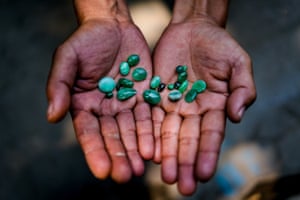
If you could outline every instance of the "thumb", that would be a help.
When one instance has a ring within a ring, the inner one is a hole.
[[[71,89],[73,85],[76,74],[77,69],[76,62],[76,55],[73,49],[70,45],[65,44],[56,49],[54,56],[52,66],[50,71],[46,88],[48,101],[47,120],[53,123],[57,122],[64,118],[68,111],[70,106],[71,98]]]
[[[243,55],[239,57],[238,61],[234,65],[232,69],[231,79],[229,83],[230,91],[230,95],[228,99],[227,106],[227,112],[229,119],[233,122],[240,122],[246,109],[255,101],[256,97],[256,91],[254,82],[253,77],[252,66],[250,57],[243,51]]]

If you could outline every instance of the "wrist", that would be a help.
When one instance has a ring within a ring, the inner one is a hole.
[[[194,19],[203,19],[213,21],[217,24],[222,27],[225,27],[226,22],[227,18],[227,15],[229,0],[175,0],[174,8],[173,10],[172,23],[180,23],[187,20]]]
[[[130,20],[130,16],[125,0],[74,0],[74,4],[76,13],[78,20],[79,24],[89,20],[100,19],[111,19],[121,21],[126,21]]]

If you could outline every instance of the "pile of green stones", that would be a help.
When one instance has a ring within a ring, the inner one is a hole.
[[[188,90],[189,83],[187,79],[188,76],[187,71],[187,65],[180,65],[176,67],[177,80],[173,83],[166,84],[161,82],[161,78],[158,76],[153,76],[150,82],[149,89],[145,90],[143,93],[144,100],[148,103],[152,105],[158,104],[161,100],[160,93],[166,88],[170,91],[168,95],[168,99],[173,102],[178,102],[184,95],[184,100],[188,103],[192,102],[196,99],[197,95],[205,91],[206,87],[206,82],[202,80],[198,80],[193,83],[191,88]],[[144,68],[140,67],[136,67],[140,61],[140,57],[136,54],[133,54],[128,57],[126,61],[121,62],[119,66],[119,71],[122,76],[117,82],[111,77],[107,76],[100,79],[98,83],[98,87],[100,91],[104,93],[106,98],[113,98],[113,91],[116,90],[117,92],[117,99],[120,101],[124,101],[131,98],[137,94],[137,92],[134,88],[134,82],[138,82],[143,81],[147,78],[147,72]],[[131,74],[131,79],[124,77],[128,76],[132,68],[134,68]]]

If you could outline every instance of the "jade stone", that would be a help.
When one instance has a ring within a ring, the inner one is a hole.
[[[168,84],[167,88],[170,90],[173,90],[174,89],[174,85],[175,84],[172,83]]]
[[[159,103],[161,99],[161,98],[160,94],[157,91],[150,89],[146,90],[143,93],[144,100],[148,103],[152,105],[155,105]]]
[[[175,102],[181,99],[182,95],[182,93],[178,90],[172,90],[168,95],[169,100]]]
[[[106,93],[105,97],[108,98],[112,98],[113,97],[113,93],[111,92],[107,93]]]
[[[188,91],[185,97],[185,101],[188,103],[189,103],[193,102],[196,98],[198,94],[196,90],[194,89],[192,89]]]
[[[184,93],[188,87],[188,80],[185,80],[180,86],[178,89],[181,93]]]
[[[141,81],[145,80],[147,76],[147,72],[144,68],[138,67],[137,69],[136,67],[132,73],[132,76],[133,80],[137,81]]]
[[[187,68],[187,66],[185,65],[178,65],[176,68],[176,72],[179,74],[183,72],[186,72]]]
[[[192,88],[193,89],[194,89],[198,92],[196,93],[200,93],[203,92],[206,88],[207,86],[205,81],[201,80],[197,80],[197,81],[193,83]]]
[[[130,71],[130,67],[128,63],[126,62],[121,62],[119,66],[119,70],[121,75],[125,76],[128,75]]]
[[[150,88],[153,89],[155,89],[160,85],[161,81],[160,77],[158,76],[154,76],[151,80],[150,84]]]
[[[181,84],[180,82],[176,81],[174,84],[174,89],[179,89],[179,88]]]
[[[158,92],[161,92],[165,89],[166,85],[165,83],[160,83],[157,89]]]
[[[117,93],[117,99],[121,101],[127,100],[128,99],[134,96],[135,94],[136,96],[137,91],[135,89],[131,88],[121,88]]]
[[[117,84],[116,88],[119,89],[124,87],[127,88],[132,88],[134,86],[134,82],[128,79],[124,78],[120,78],[117,83]]]
[[[177,81],[181,83],[185,81],[187,78],[187,72],[180,72],[182,73],[178,74]]]
[[[136,66],[139,62],[140,61],[140,57],[136,54],[134,54],[130,55],[127,59],[127,63],[128,63],[130,67]]]
[[[101,92],[105,93],[109,93],[113,91],[116,85],[116,84],[113,78],[109,77],[103,77],[98,83],[98,88],[99,88]]]

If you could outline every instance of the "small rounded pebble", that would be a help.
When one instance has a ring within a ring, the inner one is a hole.
[[[172,90],[168,95],[169,100],[175,102],[181,99],[182,95],[182,93],[178,90]]]
[[[139,63],[140,59],[139,55],[135,54],[130,55],[127,59],[127,62],[131,68],[132,67],[135,66]]]
[[[154,76],[151,80],[150,84],[150,88],[153,89],[155,89],[160,85],[161,81],[160,77],[158,76]]]
[[[179,88],[181,84],[180,82],[176,81],[174,84],[174,89],[179,89]]]
[[[130,71],[130,67],[128,63],[126,62],[121,62],[119,66],[119,70],[121,75],[125,76],[128,75]]]
[[[132,88],[134,86],[134,82],[128,79],[124,78],[120,78],[117,83],[117,84],[116,88],[119,89],[123,87],[128,88]]]
[[[187,66],[185,65],[178,65],[176,68],[176,73],[180,74],[180,73],[188,71],[187,70]]]
[[[185,81],[186,79],[187,81],[187,72],[182,72],[178,74],[177,81],[181,83]]]
[[[137,81],[141,81],[145,80],[147,76],[147,72],[144,68],[138,67],[137,69],[136,67],[132,73],[132,76],[133,80]]]
[[[131,88],[121,88],[117,93],[117,99],[121,101],[127,100],[128,99],[134,96],[135,94],[136,96],[137,91],[135,89]]]
[[[174,89],[174,85],[175,84],[172,83],[168,84],[167,88],[170,90],[173,90]]]
[[[103,77],[103,78],[99,80],[98,85],[99,90],[104,93],[109,93],[113,91],[116,85],[116,84],[113,78],[109,77]]]
[[[181,93],[184,93],[188,87],[188,80],[185,80],[180,86],[178,89]]]
[[[157,89],[158,92],[161,92],[165,89],[166,85],[165,83],[160,83]]]
[[[196,90],[194,89],[192,89],[188,91],[185,97],[185,101],[188,103],[189,103],[193,102],[196,98],[198,94]]]
[[[203,92],[206,88],[207,86],[205,81],[203,80],[197,80],[197,81],[193,83],[192,88],[193,89],[194,89],[198,92],[196,93],[200,93]]]
[[[112,98],[113,97],[113,93],[111,92],[107,93],[106,93],[105,97],[108,98]]]
[[[144,100],[148,103],[152,105],[156,105],[157,104],[161,101],[161,97],[159,93],[157,91],[150,89],[146,90],[143,93]]]

